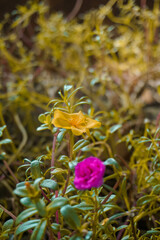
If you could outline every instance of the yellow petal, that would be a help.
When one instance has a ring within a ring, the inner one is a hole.
[[[97,128],[101,127],[101,123],[99,121],[91,119],[91,118],[86,117],[86,128]]]
[[[74,135],[78,136],[82,135],[83,131],[84,132],[86,131],[76,128],[71,128],[72,132]]]
[[[54,120],[53,118],[52,122],[56,128],[57,127],[69,129],[71,126],[68,120],[69,118],[69,114],[61,111],[60,110],[56,110],[54,113]]]

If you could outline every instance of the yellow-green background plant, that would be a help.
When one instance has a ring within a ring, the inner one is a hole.
[[[1,206],[1,239],[44,239],[48,237],[57,239],[61,233],[61,239],[138,239],[142,240],[153,239],[159,239],[159,188],[159,104],[160,100],[159,93],[160,62],[159,19],[159,0],[155,0],[153,9],[137,6],[133,0],[123,1],[110,0],[106,5],[101,6],[96,10],[92,10],[69,21],[60,13],[49,13],[48,6],[39,1],[28,1],[25,6],[20,6],[10,15],[6,15],[0,25],[0,138],[1,190],[0,202]],[[102,124],[101,128],[92,130],[90,136],[75,137],[72,160],[68,163],[70,156],[68,150],[69,135],[66,130],[55,128],[51,122],[55,109],[59,107],[67,110],[70,106],[69,101],[75,113],[80,110],[92,118],[97,118]],[[106,163],[106,173],[103,187],[94,191],[77,191],[73,186],[74,168],[77,162],[91,155],[97,156]],[[53,156],[53,139],[55,139],[55,169],[51,175],[51,160]],[[95,205],[98,213],[96,233],[94,231]],[[63,193],[67,175],[69,180],[67,189]],[[67,213],[73,211],[72,217],[68,219]],[[73,94],[72,98],[68,99],[69,94]],[[22,227],[25,232],[22,237]],[[9,220],[8,215],[14,220]]]

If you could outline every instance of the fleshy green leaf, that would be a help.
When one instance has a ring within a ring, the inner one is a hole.
[[[80,227],[80,220],[78,215],[73,207],[69,205],[66,205],[62,207],[60,211],[66,222],[66,223],[75,229],[79,227]]]
[[[0,141],[0,145],[5,144],[11,143],[13,141],[10,139],[5,139]]]
[[[63,197],[59,197],[55,198],[47,207],[47,210],[48,214],[52,214],[52,213],[56,212],[57,209],[67,204],[68,204],[68,199]]]
[[[47,221],[46,219],[42,219],[39,223],[35,228],[33,231],[32,235],[31,236],[30,240],[43,240],[44,238],[45,231],[47,226]]]
[[[46,206],[44,200],[42,199],[37,199],[39,200],[35,202],[36,207],[38,211],[39,215],[43,217],[46,216],[47,212],[46,210]]]
[[[109,165],[114,165],[112,166],[116,167],[116,169],[120,169],[119,163],[113,158],[108,158],[108,159],[104,161],[104,163],[106,166]]]
[[[14,223],[13,219],[10,219],[6,221],[3,225],[2,230],[3,232],[12,228]]]
[[[41,177],[41,173],[40,162],[37,160],[33,160],[31,163],[31,168],[32,178],[36,179]]]
[[[74,148],[73,152],[75,153],[82,149],[84,147],[88,145],[89,143],[89,141],[87,140],[81,139],[83,140],[79,140],[74,146]]]
[[[20,225],[19,226],[16,231],[15,234],[15,235],[19,235],[19,234],[24,232],[30,229],[33,229],[34,228],[39,224],[40,220],[41,219],[38,219],[34,220],[30,220]]]
[[[50,179],[46,179],[42,181],[40,185],[42,187],[49,188],[53,190],[57,190],[58,189],[58,185],[54,180]]]
[[[117,124],[113,126],[110,128],[110,133],[114,133],[115,132],[120,128],[123,126],[121,124]]]
[[[16,219],[16,225],[17,225],[25,220],[25,219],[34,215],[39,212],[37,210],[34,206],[33,208],[29,208],[20,213]]]
[[[139,199],[138,198],[137,205],[138,206],[142,206],[151,202],[152,202],[157,199],[157,196],[153,195],[148,195],[144,196]]]

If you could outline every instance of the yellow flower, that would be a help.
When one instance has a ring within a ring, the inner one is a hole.
[[[101,123],[88,117],[87,117],[80,111],[77,113],[66,113],[59,110],[55,110],[54,114],[54,118],[52,121],[52,122],[56,128],[57,127],[67,129],[71,129],[74,135],[80,135],[83,133],[89,133],[89,129],[92,128],[99,128],[101,125]]]

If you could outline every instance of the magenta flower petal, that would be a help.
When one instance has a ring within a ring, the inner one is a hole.
[[[85,159],[79,163],[77,165],[75,168],[75,175],[74,184],[77,189],[82,190],[90,189],[93,187],[97,188],[101,186],[103,183],[103,178],[105,171],[105,166],[103,162],[99,159],[91,156],[91,157]]]

